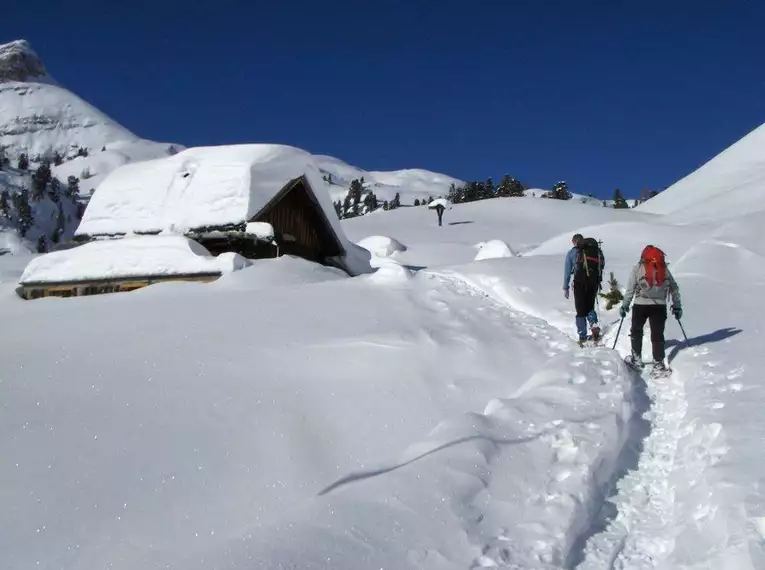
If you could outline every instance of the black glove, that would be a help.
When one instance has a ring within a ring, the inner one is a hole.
[[[682,307],[678,306],[673,306],[672,308],[672,312],[674,316],[679,321],[682,317],[683,312]]]

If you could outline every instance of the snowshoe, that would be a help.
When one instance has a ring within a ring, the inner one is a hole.
[[[644,364],[641,357],[633,354],[627,356],[624,360],[627,365],[633,369],[642,372],[644,368]]]
[[[650,372],[650,376],[653,378],[666,378],[672,374],[672,369],[665,365],[664,362],[655,362]]]

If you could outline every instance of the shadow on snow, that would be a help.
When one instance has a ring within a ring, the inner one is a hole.
[[[673,347],[668,356],[668,362],[672,362],[680,351],[685,348],[689,348],[709,343],[722,341],[738,334],[742,332],[742,329],[731,327],[726,327],[710,333],[689,339],[687,341],[671,339],[665,342],[665,348]]]

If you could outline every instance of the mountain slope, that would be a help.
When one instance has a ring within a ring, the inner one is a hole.
[[[765,140],[765,125],[761,125],[692,173],[677,182],[655,197],[638,206],[638,210],[648,213],[665,214],[677,214],[680,219],[715,219],[735,217],[744,212],[760,211],[765,209]]]
[[[57,152],[67,156],[76,147],[99,149],[106,143],[121,141],[137,141],[138,137],[80,98],[59,85],[48,75],[42,62],[26,41],[21,40],[0,46],[0,145],[5,146],[9,155],[14,156],[22,152],[33,155]]]
[[[337,158],[325,155],[314,155],[315,160],[323,174],[331,176],[330,196],[333,201],[341,200],[346,196],[351,180],[364,178],[366,185],[377,197],[381,201],[391,201],[399,193],[402,204],[409,205],[413,203],[415,199],[426,199],[430,196],[437,197],[446,195],[451,184],[458,186],[465,184],[461,180],[442,174],[420,169],[406,169],[394,171],[366,171],[348,164]]]
[[[142,139],[56,82],[27,41],[19,40],[0,46],[0,157],[7,158],[7,163],[0,165],[0,190],[5,196],[0,207],[0,250],[15,253],[40,247],[39,242],[45,238],[49,246],[71,236],[78,223],[82,207],[74,202],[79,199],[85,201],[105,175],[123,164],[172,154],[184,147]],[[51,163],[52,176],[44,191],[25,205],[19,203],[17,196],[29,197],[34,171],[45,162]],[[62,202],[52,184],[67,189],[70,176],[78,178],[79,191]],[[28,158],[28,166],[18,164],[23,154]]]

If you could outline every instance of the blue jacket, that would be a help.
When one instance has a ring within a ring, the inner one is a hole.
[[[577,251],[578,251],[576,247],[572,247],[570,251],[566,254],[564,265],[564,280],[563,289],[569,289],[570,278],[574,271],[576,263]]]

